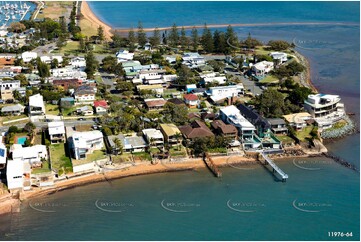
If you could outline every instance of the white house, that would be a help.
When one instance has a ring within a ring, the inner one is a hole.
[[[61,56],[42,56],[41,55],[40,60],[43,62],[47,64],[49,64],[53,61],[51,60],[57,59],[57,60],[59,64],[62,63],[63,59],[63,57]]]
[[[99,131],[97,130],[93,130],[95,131],[79,132],[76,131],[72,133],[71,142],[73,152],[75,160],[85,159],[87,154],[91,154],[96,150],[101,150],[104,146],[103,138],[103,134]]]
[[[307,126],[307,125],[306,121],[312,119],[312,117],[309,113],[305,112],[302,112],[298,113],[294,113],[286,115],[283,115],[283,117],[292,128],[293,126],[296,130],[300,130]]]
[[[37,54],[36,52],[23,52],[21,55],[21,57],[25,63],[29,62],[34,59],[36,59],[38,55]]]
[[[30,96],[29,99],[29,111],[30,115],[45,115],[45,107],[43,99],[43,96],[40,94],[35,94],[37,95]]]
[[[96,91],[95,92],[94,87],[86,85],[84,85],[79,87],[78,87],[74,93],[74,97],[76,102],[88,103],[92,103],[95,99],[95,95]]]
[[[8,89],[13,91],[14,90],[18,88],[20,88],[21,83],[20,82],[19,80],[0,80],[0,87],[1,91],[3,89]]]
[[[12,157],[15,161],[15,159],[21,159],[25,161],[23,162],[28,162],[31,166],[32,167],[36,167],[41,165],[43,159],[48,159],[48,155],[47,150],[45,145],[36,145],[28,147],[22,147],[22,145],[18,144],[13,144],[10,149],[11,154],[12,152]]]
[[[53,78],[69,78],[80,79],[84,82],[87,78],[87,76],[85,72],[74,68],[70,66],[68,67],[51,69],[51,74]]]
[[[204,77],[203,80],[203,84],[212,83],[216,82],[221,85],[226,83],[227,79],[225,76],[218,76],[214,77]]]
[[[210,87],[208,91],[207,90],[207,95],[209,96],[212,101],[216,102],[223,99],[231,97],[236,97],[244,93],[244,89],[243,84],[236,84],[238,85],[224,86]]]
[[[84,57],[75,57],[71,59],[70,64],[73,68],[85,68],[86,66],[86,61]]]
[[[197,52],[187,52],[189,53],[184,53],[183,57],[182,55],[182,60],[183,60],[182,64],[189,66],[190,68],[194,68],[205,65],[205,61],[204,57],[200,56]]]
[[[2,140],[1,140],[0,141],[0,169],[3,169],[5,166],[7,158],[7,151],[6,147],[2,142]],[[0,136],[0,138],[2,139],[2,136]]]
[[[117,52],[116,55],[118,63],[121,62],[123,62],[133,60],[134,54],[135,53],[131,53],[127,50],[121,50]]]
[[[259,76],[263,76],[267,74],[274,69],[274,63],[272,62],[266,61],[262,61],[257,63],[252,66],[252,69],[255,74],[255,75]]]
[[[269,55],[274,59],[272,60],[276,60],[280,62],[278,63],[283,63],[287,61],[288,60],[287,58],[287,54],[283,52],[271,52]]]
[[[261,147],[262,144],[260,139],[257,135],[255,126],[242,116],[239,109],[236,106],[233,105],[220,109],[220,116],[222,120],[226,123],[234,125],[238,130],[239,136],[243,145],[244,149],[254,148],[252,149]]]
[[[62,121],[57,121],[55,122],[49,122],[48,125],[48,130],[50,138],[50,140],[52,144],[56,143],[60,143],[65,141],[65,131],[64,122]]]
[[[156,147],[165,145],[164,144],[164,138],[162,133],[160,130],[149,128],[151,129],[143,129],[142,131],[145,138],[151,147]]]
[[[89,116],[94,114],[93,108],[90,106],[84,106],[77,108],[76,111],[78,115]]]
[[[24,184],[24,161],[21,159],[15,159],[11,160],[8,160],[7,163],[6,171],[7,181],[7,186],[9,190],[19,189],[23,189]]]

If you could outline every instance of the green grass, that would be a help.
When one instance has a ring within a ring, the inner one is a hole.
[[[48,104],[45,105],[46,113],[48,115],[58,115],[59,113],[59,109],[58,105]]]
[[[227,149],[224,147],[220,147],[216,148],[212,148],[208,149],[208,152],[211,153],[227,153]]]
[[[171,147],[169,151],[171,156],[171,157],[175,157],[186,156],[187,154],[184,146],[181,145],[180,148],[178,145],[174,145],[176,146]]]
[[[273,51],[265,50],[263,46],[260,46],[255,49],[255,54],[258,55],[266,55],[271,54],[269,53]]]
[[[22,114],[18,116],[4,116],[0,117],[0,123],[2,124],[4,122],[11,121],[24,118],[28,117],[24,114]],[[26,121],[18,121],[21,122],[28,122],[28,120],[24,120]],[[15,121],[14,123],[16,123]]]
[[[285,144],[293,143],[294,141],[292,138],[286,135],[280,135],[275,137],[277,137],[277,138]]]
[[[79,165],[80,165],[88,163],[99,160],[106,158],[106,157],[105,153],[101,150],[96,150],[91,154],[87,154],[85,159],[81,160],[77,160],[73,159],[72,161],[74,166]]]
[[[76,112],[76,107],[74,106],[75,107],[67,108],[62,108],[62,115],[65,117],[72,115],[75,110]]]
[[[310,132],[311,132],[313,128],[312,124],[311,126],[308,126],[301,130],[296,132],[296,137],[301,141],[305,141],[307,137],[308,138],[311,138]]]
[[[271,84],[275,83],[279,83],[279,79],[276,77],[271,75],[267,75],[265,78],[258,82],[262,83],[267,84],[273,83]]]
[[[58,53],[63,55],[66,54],[73,55],[77,55],[82,54],[79,51],[79,42],[75,41],[68,41],[66,45],[62,47],[59,50],[55,50],[51,53]]]
[[[146,152],[136,152],[138,153],[133,153],[133,155],[135,159],[138,158],[144,160],[146,160],[151,161],[152,159],[150,154]]]
[[[48,161],[44,161],[43,163],[42,161],[42,167],[40,168],[33,168],[32,170],[32,174],[37,174],[50,172],[51,171],[50,169],[50,165]]]
[[[70,158],[66,156],[65,147],[66,146],[62,143],[60,144],[54,144],[49,146],[50,153],[50,157],[52,168],[59,171],[59,174],[62,173],[63,169],[64,168],[66,172],[71,172],[72,170],[72,166]]]

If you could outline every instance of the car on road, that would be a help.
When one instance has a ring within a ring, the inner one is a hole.
[[[78,121],[85,121],[85,118],[78,118]]]

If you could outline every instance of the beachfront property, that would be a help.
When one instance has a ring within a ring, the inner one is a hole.
[[[106,101],[104,100],[98,100],[93,102],[95,103],[93,104],[95,109],[96,114],[103,115],[108,113],[109,107]]]
[[[62,143],[65,141],[65,129],[64,122],[62,121],[56,121],[54,122],[49,122],[48,125],[48,131],[50,139],[51,144]]]
[[[86,159],[87,155],[92,153],[97,150],[101,150],[104,146],[103,137],[103,135],[99,130],[81,132],[70,130],[72,131],[68,132],[70,129],[67,128],[67,134],[68,137],[70,142],[70,146],[72,151],[73,157],[77,160]]]
[[[184,100],[186,104],[189,108],[196,108],[200,105],[200,101],[197,95],[193,94],[185,94],[183,97]]]
[[[304,102],[304,107],[307,112],[310,113],[320,128],[330,128],[333,124],[341,119],[346,115],[343,102],[341,104],[341,99],[339,95],[321,94],[310,94]]]
[[[280,118],[268,118],[267,121],[270,125],[271,130],[274,134],[287,135],[288,133],[288,129],[285,120]]]
[[[312,117],[309,113],[305,112],[301,112],[299,113],[294,113],[286,115],[283,115],[283,117],[290,126],[297,130],[300,130],[307,126],[307,121],[311,120],[312,118]]]
[[[251,68],[253,72],[256,76],[263,76],[267,74],[274,69],[274,63],[272,62],[266,61],[262,61],[252,65],[250,63]]]
[[[5,116],[12,115],[16,116],[20,115],[24,113],[25,107],[23,105],[19,104],[14,104],[16,105],[11,105],[2,107],[1,110],[1,114]]]
[[[4,169],[7,161],[7,150],[6,146],[2,143],[2,136],[0,136],[0,170]]]
[[[95,92],[94,87],[87,85],[82,85],[84,86],[80,86],[75,90],[74,95],[75,101],[78,103],[84,103],[91,104],[94,102],[95,98],[96,90]]]
[[[131,53],[127,50],[119,50],[116,54],[117,61],[118,63],[122,62],[129,61],[133,60],[134,54],[135,53]]]
[[[288,60],[287,55],[286,53],[282,52],[271,52],[269,55],[271,56],[273,60],[279,62],[277,63],[281,64],[287,61]]]
[[[167,144],[171,146],[178,145],[180,144],[182,139],[180,138],[182,137],[181,132],[175,124],[160,124],[160,129],[164,137],[164,140]]]
[[[31,116],[44,115],[45,115],[46,110],[45,109],[44,101],[43,100],[43,96],[40,94],[35,94],[37,95],[30,96],[29,99],[29,113]]]
[[[27,63],[34,59],[36,59],[38,56],[36,52],[23,52],[21,55],[21,57],[24,63]]]
[[[11,192],[20,190],[30,190],[30,173],[31,169],[29,163],[25,162],[21,159],[9,159],[7,162],[6,171],[7,187]]]
[[[255,126],[251,123],[244,117],[241,115],[240,111],[236,106],[232,105],[220,109],[220,118],[226,123],[234,125],[238,130],[238,134],[244,149],[248,149],[251,148],[253,149],[260,148],[262,144],[260,139],[257,135]]]
[[[120,151],[115,142],[117,138],[121,141],[122,147],[122,151],[125,152],[137,153],[138,152],[145,152],[145,151],[148,146],[147,142],[146,141],[143,136],[131,135],[133,136],[126,136],[123,134],[120,134],[116,135],[106,136],[106,141],[107,147],[110,153],[117,155]]]
[[[21,159],[25,162],[29,163],[32,168],[35,167],[41,167],[43,160],[47,160],[48,156],[47,149],[45,145],[37,145],[26,147],[24,147],[20,144],[13,144],[10,148],[10,152],[13,160]]]
[[[216,120],[211,123],[212,130],[213,129],[216,134],[224,137],[225,138],[229,139],[230,141],[234,141],[238,140],[238,131],[236,127],[234,125],[230,124],[226,124],[221,120]]]
[[[204,123],[200,121],[196,120],[187,125],[186,125],[178,127],[181,132],[183,136],[186,140],[191,141],[196,138],[214,137],[214,133],[207,127],[205,123]]]
[[[162,133],[160,130],[149,128],[151,129],[143,129],[142,132],[144,136],[150,147],[163,147],[164,145],[164,138]]]

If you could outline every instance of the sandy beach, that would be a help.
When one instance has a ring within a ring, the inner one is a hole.
[[[104,30],[104,35],[107,40],[111,40],[110,39],[112,35],[111,31],[112,29],[111,27],[103,22],[93,13],[88,4],[86,1],[82,1],[81,4],[81,10],[80,8],[81,13],[86,20],[90,21],[92,26],[97,29],[100,26],[102,26]]]

